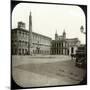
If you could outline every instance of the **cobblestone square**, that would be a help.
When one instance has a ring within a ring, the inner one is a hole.
[[[85,73],[84,69],[79,68],[75,66],[75,60],[71,60],[71,57],[70,56],[60,55],[42,55],[30,56],[26,55],[28,56],[23,56],[13,55],[12,58],[12,72],[13,78],[17,84],[23,87],[34,87],[47,86],[64,85],[73,85],[77,84],[81,81],[82,81],[85,74]]]

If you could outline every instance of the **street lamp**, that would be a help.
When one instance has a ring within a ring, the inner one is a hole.
[[[84,32],[84,27],[82,26],[80,27],[81,33],[86,34],[86,32]]]

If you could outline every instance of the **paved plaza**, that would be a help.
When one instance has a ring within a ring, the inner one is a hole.
[[[12,72],[13,78],[17,84],[23,87],[34,87],[47,86],[64,85],[68,85],[77,84],[81,81],[82,81],[85,74],[85,73],[84,69],[79,68],[75,66],[75,60],[71,60],[71,57],[70,56],[58,55],[39,55],[27,56],[23,56],[13,55],[12,58]]]

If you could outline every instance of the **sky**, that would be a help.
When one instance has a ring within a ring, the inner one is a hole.
[[[85,28],[85,17],[84,13],[81,8],[77,6],[63,5],[46,4],[42,4],[28,3],[22,3],[18,4],[13,10],[12,15],[12,28],[17,28],[17,23],[20,21],[25,22],[26,26],[26,29],[29,30],[29,20],[30,10],[32,13],[32,31],[38,33],[43,34],[43,35],[51,37],[53,39],[55,38],[55,34],[57,30],[58,35],[62,35],[62,34],[65,29],[66,35],[66,37],[69,38],[79,38],[79,39],[83,45],[86,41],[85,40],[85,36],[84,34],[80,32],[80,28],[82,24],[84,28],[84,31],[86,31]]]

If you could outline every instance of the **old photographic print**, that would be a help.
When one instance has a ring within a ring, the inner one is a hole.
[[[12,89],[31,88],[43,87],[60,86],[81,85],[86,85],[87,83],[87,39],[86,41],[87,33],[87,6],[85,5],[74,5],[54,3],[35,2],[17,1],[11,1],[11,87]]]

